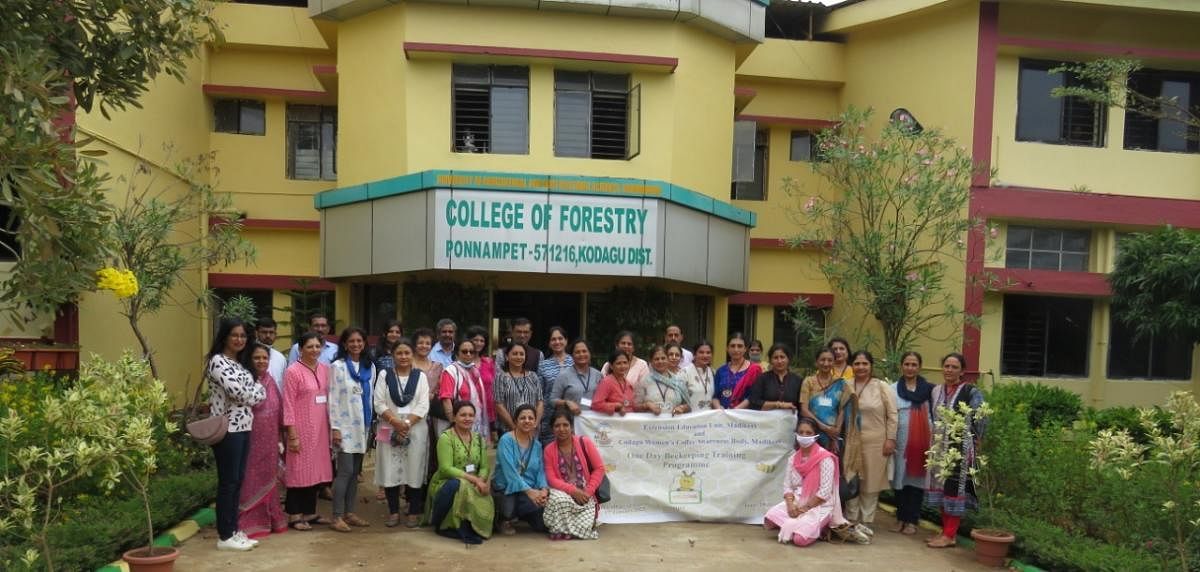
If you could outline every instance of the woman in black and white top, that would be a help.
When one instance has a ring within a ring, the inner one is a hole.
[[[265,388],[256,382],[248,369],[243,365],[248,338],[248,329],[240,319],[222,320],[207,357],[206,378],[208,385],[211,414],[215,416],[229,414],[227,432],[222,441],[213,446],[218,475],[218,487],[216,503],[216,521],[219,535],[218,550],[248,550],[259,544],[237,529],[240,492],[249,450],[250,433],[253,421],[252,407],[265,399]]]

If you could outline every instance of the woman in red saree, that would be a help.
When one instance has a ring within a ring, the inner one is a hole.
[[[251,538],[258,538],[273,533],[281,533],[287,531],[287,518],[280,505],[277,487],[281,476],[281,450],[280,431],[282,419],[282,399],[275,381],[268,371],[270,360],[269,349],[265,345],[257,344],[251,354],[252,368],[257,382],[266,389],[266,398],[253,408],[254,417],[248,450],[245,473],[239,501],[238,528]]]

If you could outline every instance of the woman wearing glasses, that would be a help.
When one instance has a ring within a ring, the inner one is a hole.
[[[476,357],[475,345],[469,340],[461,340],[457,345],[455,352],[455,360],[442,372],[438,395],[440,404],[444,409],[447,419],[454,419],[453,403],[460,400],[473,404],[476,412],[473,420],[475,432],[490,439],[490,420],[487,414],[486,401],[492,398],[486,392]],[[450,427],[451,423],[438,419],[436,429],[439,434]]]

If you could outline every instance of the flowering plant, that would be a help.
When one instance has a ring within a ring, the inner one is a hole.
[[[133,272],[110,267],[106,267],[97,271],[97,286],[99,289],[112,291],[115,296],[120,299],[130,298],[138,293],[139,289],[138,281]]]
[[[926,467],[932,470],[934,476],[940,480],[945,480],[959,474],[960,469],[964,470],[974,484],[977,492],[986,506],[990,508],[993,495],[993,480],[987,476],[988,460],[986,455],[980,453],[977,445],[981,435],[981,428],[994,411],[986,401],[973,410],[967,403],[959,402],[957,409],[945,405],[938,407],[937,418],[934,423],[934,442],[926,453]],[[965,451],[962,445],[969,441],[977,446],[972,449],[973,459],[963,468]]]
[[[1200,405],[1190,392],[1174,392],[1163,408],[1170,420],[1169,428],[1160,427],[1156,410],[1147,408],[1139,410],[1139,423],[1149,439],[1149,445],[1139,444],[1127,430],[1102,429],[1091,442],[1092,466],[1097,471],[1111,471],[1128,481],[1141,472],[1162,471],[1163,487],[1154,487],[1151,491],[1165,491],[1165,498],[1153,499],[1174,531],[1174,538],[1163,539],[1176,550],[1180,571],[1189,570],[1193,539],[1200,533],[1200,457]]]

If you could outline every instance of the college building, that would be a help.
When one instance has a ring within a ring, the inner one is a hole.
[[[984,220],[999,231],[970,235],[962,263],[947,272],[965,310],[983,318],[960,333],[962,348],[931,340],[921,345],[932,380],[941,354],[962,349],[982,384],[1021,379],[1067,387],[1095,406],[1156,404],[1177,388],[1200,391],[1200,354],[1189,340],[1133,340],[1130,329],[1113,320],[1107,277],[1125,234],[1169,224],[1200,229],[1200,160],[1197,138],[1180,124],[1049,95],[1077,78],[1048,71],[1060,63],[1118,56],[1138,58],[1147,66],[1132,79],[1141,90],[1200,104],[1200,3],[1155,0],[850,0],[832,7],[786,0],[279,0],[223,3],[215,8],[224,39],[206,46],[184,80],[156,79],[139,110],[76,116],[79,134],[94,138],[120,194],[122,177],[142,164],[168,182],[179,159],[212,153],[218,190],[231,193],[258,258],[253,265],[204,268],[188,275],[187,290],[214,289],[221,299],[246,294],[281,322],[280,350],[303,328],[292,315],[320,309],[340,328],[354,323],[377,335],[388,319],[402,318],[408,332],[442,312],[504,332],[511,318],[529,316],[539,343],[551,324],[591,337],[610,330],[625,300],[657,295],[689,340],[713,339],[722,357],[725,337],[734,330],[764,341],[795,341],[785,310],[802,296],[834,333],[849,333],[864,312],[841,300],[819,271],[820,243],[791,247],[802,197],[819,194],[822,183],[813,171],[815,135],[848,107],[873,108],[876,129],[898,108],[949,134],[996,175],[975,177],[967,216]],[[69,368],[91,352],[111,356],[136,345],[110,293],[93,293],[57,316],[0,330],[35,366]],[[212,333],[212,312],[183,303],[146,320],[167,384],[178,392],[201,379],[200,359]],[[998,277],[986,292],[970,276]],[[180,232],[203,233],[210,220]]]

